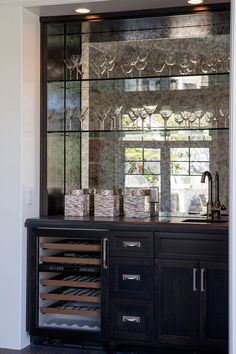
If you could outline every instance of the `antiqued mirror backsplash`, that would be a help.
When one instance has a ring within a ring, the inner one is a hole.
[[[201,176],[204,171],[210,171],[213,177],[219,171],[220,187],[220,202],[227,207],[228,202],[229,108],[229,68],[230,64],[229,15],[225,12],[203,14],[132,19],[106,20],[98,22],[77,22],[65,24],[58,23],[48,24],[47,39],[47,52],[48,64],[46,72],[47,98],[47,125],[45,132],[47,143],[47,174],[48,214],[63,213],[64,195],[70,195],[74,190],[85,188],[100,190],[121,189],[144,189],[158,187],[160,192],[160,211],[177,215],[184,215],[188,213],[202,214],[206,212],[206,204],[208,200],[208,183],[201,183]]]

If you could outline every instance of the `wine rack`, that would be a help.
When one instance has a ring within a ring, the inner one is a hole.
[[[103,238],[93,239],[84,239],[80,237],[54,237],[40,236],[39,241],[39,295],[38,299],[39,303],[38,310],[39,327],[60,328],[64,328],[100,332],[101,327],[102,281],[102,264],[104,264],[104,253]]]

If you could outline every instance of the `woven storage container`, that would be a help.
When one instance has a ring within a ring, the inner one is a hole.
[[[65,216],[86,216],[90,215],[90,196],[89,189],[84,189],[80,190],[76,190],[72,192],[72,195],[65,195]]]
[[[142,218],[149,217],[150,215],[150,191],[148,190],[130,190],[125,192],[124,197],[124,207],[125,215],[126,217],[135,218]]]
[[[94,215],[97,216],[112,217],[119,216],[120,214],[120,197],[117,191],[118,190],[101,190],[100,192],[96,192],[94,195]]]

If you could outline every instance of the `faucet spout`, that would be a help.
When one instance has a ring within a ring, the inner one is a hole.
[[[211,217],[213,203],[212,192],[212,176],[210,172],[208,171],[204,171],[201,177],[201,183],[205,183],[206,177],[208,177],[208,194],[207,211],[207,218],[210,219]]]
[[[215,205],[216,207],[220,207],[221,203],[220,205],[219,190],[219,174],[220,173],[216,172],[215,177]]]

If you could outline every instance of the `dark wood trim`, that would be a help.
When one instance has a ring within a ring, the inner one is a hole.
[[[47,63],[47,24],[41,24],[41,43],[40,41],[41,48],[40,52],[41,52],[40,60],[41,60],[40,64],[41,68],[40,85],[40,98],[41,96],[40,103],[40,216],[48,216],[48,207],[47,184],[47,172],[46,174],[47,168],[47,79],[47,66],[44,64]]]
[[[219,4],[215,4],[199,6],[193,6],[175,7],[143,10],[127,11],[117,12],[103,13],[99,13],[87,15],[77,15],[55,16],[46,16],[40,17],[40,22],[43,23],[62,22],[85,21],[91,22],[98,19],[117,19],[147,17],[152,17],[156,16],[160,17],[170,15],[192,14],[195,13],[209,12],[230,11],[230,3],[221,3]]]

